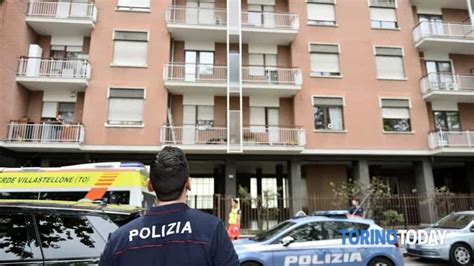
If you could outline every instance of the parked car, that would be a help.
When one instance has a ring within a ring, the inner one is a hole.
[[[447,230],[442,245],[427,244],[421,245],[417,243],[412,245],[407,245],[407,254],[410,256],[443,260],[450,261],[451,265],[472,265],[473,261],[474,239],[474,211],[466,211],[453,213],[441,219],[433,225],[425,230],[429,231],[434,230]]]
[[[77,202],[51,201],[13,200],[0,200],[0,264],[5,265],[86,265],[97,264],[110,234],[120,226],[141,215],[142,210],[134,207]]]
[[[330,264],[341,265],[397,266],[404,265],[402,253],[396,245],[368,245],[364,246],[352,245],[343,245],[341,230],[383,230],[374,221],[360,218],[356,219],[340,217],[336,214],[327,213],[314,216],[297,217],[283,222],[271,229],[253,238],[234,241],[234,245],[238,254],[242,266],[285,266],[308,265],[326,265]]]

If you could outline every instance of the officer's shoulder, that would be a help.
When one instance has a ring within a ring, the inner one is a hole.
[[[112,234],[111,239],[114,239],[115,237],[119,237],[123,235],[124,234],[128,234],[130,230],[143,227],[143,221],[144,217],[142,216],[143,217],[139,217],[125,224],[120,227]]]

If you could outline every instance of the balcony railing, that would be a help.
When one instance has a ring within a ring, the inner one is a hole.
[[[297,14],[285,13],[263,12],[249,11],[243,11],[242,14],[242,26],[248,28],[276,29],[289,30],[299,30],[299,17]]]
[[[395,0],[370,0],[370,6],[375,7],[385,7],[394,8],[396,7],[396,3]]]
[[[166,14],[166,19],[167,23],[172,24],[196,25],[207,26],[226,26],[227,22],[227,10],[225,9],[200,8],[181,6],[172,6],[167,9]]]
[[[95,5],[91,3],[65,2],[51,2],[33,1],[29,1],[26,14],[29,17],[53,18],[62,19],[69,19],[90,20],[95,22],[97,14],[97,9]]]
[[[70,60],[50,59],[46,59],[30,57],[26,57],[24,58],[20,58],[17,73],[17,77],[30,77],[53,78],[78,79],[90,79],[90,74],[91,68],[90,63],[86,60]]]
[[[43,123],[39,124],[19,123],[8,123],[6,142],[23,143],[31,143],[52,144],[62,143],[67,144],[82,143],[84,139],[84,127],[79,124],[57,124]]]
[[[161,128],[161,135],[160,139],[162,144],[187,145],[223,145],[227,143],[227,128],[223,127],[214,127],[206,125],[198,126],[200,125],[171,126],[167,125]],[[305,137],[305,130],[301,128],[290,128],[266,126],[252,126],[250,127],[243,128],[244,145],[296,146],[303,146],[306,144]]]
[[[422,78],[421,83],[422,94],[427,94],[431,92],[442,91],[448,91],[469,92],[474,93],[474,75],[456,75],[448,73],[431,73]]]
[[[468,131],[439,131],[430,133],[429,138],[429,145],[432,150],[444,148],[474,148],[474,132]]]
[[[413,34],[415,42],[418,42],[424,38],[430,38],[457,39],[474,40],[474,26],[469,24],[447,23],[443,22],[429,21],[422,21],[417,25],[413,31]]]
[[[302,128],[289,128],[274,126],[251,126],[243,128],[244,146],[252,145],[291,146],[303,146],[306,144],[305,135],[305,130]]]
[[[200,64],[172,63],[174,64],[166,64],[164,68],[164,81],[200,82],[209,83],[223,83],[227,82],[227,66],[219,66]]]
[[[227,143],[227,128],[223,127],[214,127],[206,125],[201,126],[195,125],[173,126],[166,125],[161,128],[161,135],[160,139],[162,144],[187,145],[223,145]]]
[[[251,66],[247,67],[242,67],[242,79],[243,83],[250,83],[270,85],[298,85],[298,86],[302,84],[302,73],[300,69],[293,69],[272,67]]]

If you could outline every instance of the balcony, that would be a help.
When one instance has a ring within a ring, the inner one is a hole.
[[[183,147],[188,150],[202,151],[207,150],[220,150],[224,152],[227,150],[227,128],[223,127],[214,127],[205,125],[201,126],[192,125],[186,126],[172,126],[166,125],[161,128],[161,134],[160,139],[162,145],[178,145]],[[244,150],[256,152],[263,151],[302,151],[306,143],[305,138],[305,131],[301,128],[291,128],[264,126],[252,126],[243,129],[244,145]]]
[[[67,60],[47,59],[27,57],[24,57],[19,59],[16,81],[30,90],[38,90],[42,91],[59,89],[73,91],[84,91],[88,84],[88,80],[90,79],[91,67],[90,63],[86,60]]]
[[[175,94],[183,94],[187,92],[194,92],[196,91],[209,93],[215,95],[226,95],[227,79],[227,66],[221,66],[198,64],[172,63],[165,65],[163,76],[165,83],[165,87],[171,92]]]
[[[429,146],[431,150],[438,153],[442,153],[447,155],[452,154],[459,155],[465,153],[470,153],[474,152],[474,132],[470,131],[441,131],[430,133],[429,138]]]
[[[171,6],[166,11],[166,17],[167,27],[170,34],[175,40],[181,41],[185,40],[190,41],[202,41],[225,42],[227,41],[227,9],[198,8],[182,6]]]
[[[49,2],[32,0],[28,2],[26,14],[26,22],[38,35],[65,35],[86,36],[90,36],[91,31],[95,27],[95,23],[97,19],[97,9],[95,5],[91,3],[67,2]]]
[[[469,24],[460,24],[439,22],[423,21],[417,25],[413,31],[413,35],[416,47],[423,52],[430,51],[434,51],[442,53],[467,54],[474,55],[474,26]]]
[[[248,66],[242,68],[242,73],[243,93],[245,96],[266,94],[276,95],[280,97],[289,97],[294,95],[301,90],[302,80],[302,73],[301,69],[291,68],[263,67],[259,66]]]
[[[295,14],[287,13],[259,12],[245,11],[242,14],[242,43],[249,43],[273,44],[282,45],[289,45],[295,38],[299,30],[299,16]]]
[[[430,1],[422,0],[411,0],[412,5],[414,6],[426,8],[440,8],[461,9],[466,9],[468,8],[467,3],[468,0],[428,0]]]
[[[429,102],[436,101],[453,101],[459,103],[474,103],[474,75],[460,75],[437,73],[431,73],[421,79],[421,88],[424,99]]]
[[[85,131],[83,126],[79,124],[64,124],[42,123],[38,124],[30,123],[26,123],[10,122],[7,127],[7,135],[4,141],[4,147],[15,150],[26,150],[31,151],[45,149],[53,151],[56,149],[60,150],[69,149],[79,149],[79,146],[83,143],[84,139]]]

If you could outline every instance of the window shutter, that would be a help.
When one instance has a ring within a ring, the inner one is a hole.
[[[147,46],[148,46],[146,42],[141,42],[119,41],[115,41],[114,50],[114,56],[113,63],[117,65],[136,66],[146,66],[147,62]]]
[[[150,6],[150,0],[119,0],[118,2],[118,6],[121,7],[128,7],[145,8],[149,8]]]
[[[402,108],[410,108],[409,100],[403,99],[382,99],[382,107]]]
[[[401,48],[385,47],[375,47],[376,55],[397,56],[403,56],[403,51]]]
[[[42,117],[43,118],[56,118],[58,106],[58,103],[56,102],[43,102]]]
[[[265,126],[266,122],[265,115],[265,108],[263,107],[250,107],[250,118],[251,132],[256,132],[254,133],[261,132],[265,132],[266,130]]]
[[[115,31],[115,33],[114,40],[129,41],[141,41],[145,42],[148,41],[148,33],[146,32],[139,32],[121,31]]]
[[[111,98],[136,98],[143,99],[144,97],[144,90],[142,89],[112,89],[114,88],[110,89],[109,96]]]
[[[337,54],[324,54],[314,53],[310,55],[311,59],[311,70],[314,72],[323,72],[338,73],[340,72],[339,63],[339,55]]]
[[[395,9],[387,8],[370,8],[371,18],[371,20],[380,21],[387,21],[396,22],[397,20],[396,15],[396,11]]]
[[[198,120],[214,121],[214,110],[213,106],[198,106]]]
[[[339,49],[338,45],[322,44],[310,44],[310,52],[315,53],[339,53]]]
[[[308,4],[307,6],[308,20],[312,20],[331,21],[335,21],[335,14],[334,5],[328,4]]]
[[[335,97],[314,97],[314,106],[343,106],[343,98]]]
[[[383,118],[390,119],[409,119],[410,117],[409,109],[407,108],[383,108],[382,112]]]
[[[376,56],[377,77],[380,78],[397,79],[401,79],[405,78],[405,76],[403,64],[403,58],[401,57],[385,56]]]
[[[108,119],[111,124],[123,122],[135,124],[139,124],[143,122],[143,118],[144,100],[142,99],[118,98],[110,98],[109,101],[109,117]]]

